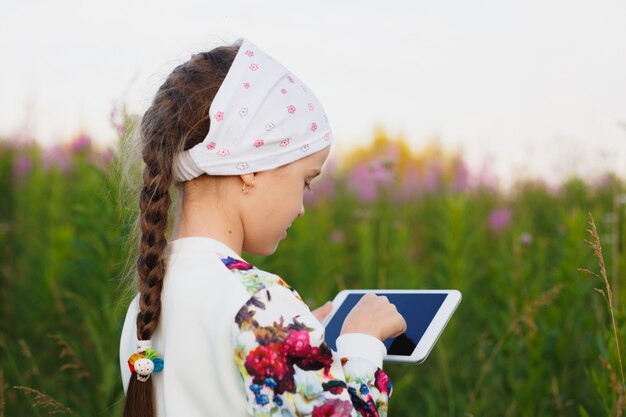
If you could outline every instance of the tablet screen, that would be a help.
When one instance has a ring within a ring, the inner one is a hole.
[[[402,335],[396,338],[390,338],[383,341],[389,355],[410,356],[448,295],[444,293],[411,293],[403,294],[377,293],[377,295],[385,295],[391,303],[395,305],[398,311],[404,318],[407,324],[407,331]],[[339,335],[344,319],[364,294],[350,293],[346,298],[325,328],[325,338],[329,347],[336,351],[336,340]]]

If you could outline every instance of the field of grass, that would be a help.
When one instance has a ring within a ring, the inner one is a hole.
[[[433,147],[417,152],[377,131],[370,144],[339,161],[329,161],[326,174],[314,182],[314,192],[307,196],[306,215],[293,224],[289,237],[272,257],[247,256],[248,261],[282,276],[315,308],[344,288],[457,288],[464,299],[426,362],[417,366],[385,365],[394,385],[390,416],[621,416],[626,409],[623,356],[626,345],[626,283],[620,282],[626,270],[626,188],[623,181],[608,173],[602,181],[572,178],[553,188],[537,180],[520,180],[508,192],[468,171],[460,155],[449,155]],[[50,148],[3,139],[0,148],[0,417],[58,414],[81,416],[121,416],[123,394],[118,365],[118,342],[124,315],[131,293],[123,277],[136,249],[131,238],[137,201],[128,197],[128,185],[119,180],[118,153],[96,148],[88,136],[79,136],[68,144]],[[598,240],[592,235],[597,225]]]

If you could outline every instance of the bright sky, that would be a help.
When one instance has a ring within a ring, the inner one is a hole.
[[[574,171],[591,176],[610,168],[626,176],[626,2],[619,0],[437,0],[391,0],[387,1],[319,0],[313,2],[232,0],[219,2],[212,1],[114,0],[101,1],[57,0],[4,0],[0,5],[0,135],[9,135],[29,124],[43,145],[66,140],[82,128],[92,133],[99,144],[113,144],[115,135],[108,118],[113,104],[126,101],[131,111],[142,112],[167,74],[193,54],[245,36],[299,76],[324,104],[340,151],[370,140],[374,126],[381,125],[392,135],[403,133],[417,150],[437,137],[444,148],[462,150],[474,170],[487,163],[499,176],[524,173],[549,177]]]

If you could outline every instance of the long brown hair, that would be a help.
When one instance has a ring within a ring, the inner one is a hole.
[[[188,149],[201,142],[206,136],[210,127],[209,108],[240,47],[233,44],[214,48],[209,52],[196,53],[186,62],[176,67],[159,88],[150,106],[143,116],[138,126],[137,134],[140,151],[144,163],[142,183],[139,192],[139,213],[136,219],[139,253],[136,262],[136,285],[139,292],[139,312],[137,316],[137,339],[150,340],[158,324],[161,312],[161,291],[166,270],[165,255],[167,244],[168,218],[171,204],[170,187],[174,185],[173,170],[173,158],[177,152]],[[124,417],[154,417],[156,413],[152,380],[154,374],[145,382],[137,381],[136,374],[132,372],[126,395]],[[179,200],[182,189],[181,184],[175,184]],[[167,358],[163,359],[167,368]]]

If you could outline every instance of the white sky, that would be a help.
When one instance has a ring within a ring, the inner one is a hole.
[[[416,149],[436,138],[449,150],[461,149],[474,170],[487,163],[501,178],[522,173],[552,177],[573,171],[592,176],[608,168],[626,175],[626,2],[619,0],[467,0],[409,1],[322,0],[303,2],[279,0],[256,1],[126,0],[89,1],[69,0],[3,0],[0,5],[0,135],[8,135],[29,124],[43,145],[67,140],[81,128],[91,132],[99,144],[113,144],[115,135],[108,118],[114,102],[125,101],[132,111],[142,112],[169,71],[195,53],[245,36],[299,76],[324,104],[340,151],[370,140],[375,125],[383,125],[390,134],[404,134]]]

